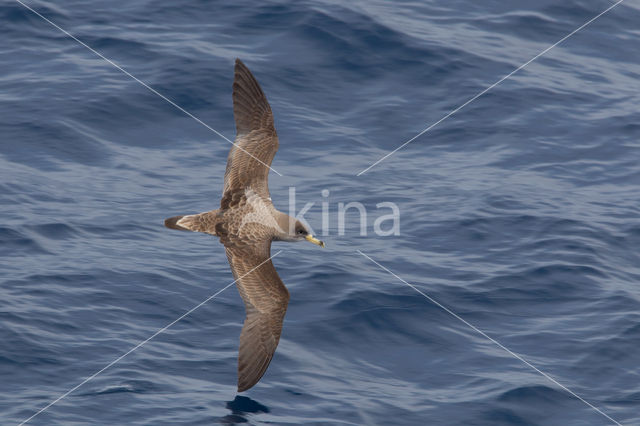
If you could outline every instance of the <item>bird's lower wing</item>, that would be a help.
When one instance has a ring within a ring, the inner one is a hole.
[[[247,314],[240,338],[238,364],[238,391],[241,392],[247,390],[255,385],[259,381],[266,371],[274,354],[279,341],[286,307],[273,312],[262,313],[252,308],[247,308]]]
[[[230,246],[226,246],[226,253],[240,293],[245,304],[246,316],[240,339],[238,366],[238,391],[242,392],[250,388],[258,382],[265,372],[272,358],[278,344],[289,299],[289,293],[279,277],[269,257],[270,243],[266,242],[262,244],[242,248]]]

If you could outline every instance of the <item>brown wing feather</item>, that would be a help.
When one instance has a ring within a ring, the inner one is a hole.
[[[233,103],[237,134],[235,144],[231,149],[228,158],[224,181],[222,208],[224,209],[224,201],[228,193],[251,187],[262,196],[269,197],[268,184],[268,178],[269,168],[278,148],[278,140],[274,125],[272,111],[265,95],[255,78],[249,70],[238,58],[235,65],[235,73],[233,87]]]
[[[278,344],[289,299],[289,293],[277,273],[273,264],[270,259],[270,241],[250,246],[239,247],[229,246],[225,247],[228,259],[239,291],[245,304],[246,316],[240,339],[238,365],[238,391],[242,392],[250,388],[258,382],[265,372],[272,358]]]

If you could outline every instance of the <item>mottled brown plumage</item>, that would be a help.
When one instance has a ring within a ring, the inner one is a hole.
[[[275,240],[292,242],[306,240],[324,246],[323,242],[315,240],[302,223],[275,209],[271,201],[268,186],[269,167],[278,148],[278,140],[269,103],[258,83],[249,70],[240,60],[236,60],[233,88],[233,104],[237,133],[234,144],[229,153],[224,180],[224,189],[219,209],[198,214],[176,216],[165,220],[165,226],[174,229],[201,232],[217,236],[225,247],[226,254],[240,294],[245,304],[246,316],[240,339],[238,365],[238,391],[247,390],[258,382],[268,367],[278,344],[289,299],[289,294],[270,259],[271,242]]]

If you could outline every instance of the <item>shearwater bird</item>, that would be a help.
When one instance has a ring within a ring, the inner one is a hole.
[[[165,226],[174,229],[201,232],[217,236],[224,247],[237,287],[245,305],[246,315],[240,338],[238,364],[238,391],[242,392],[254,386],[261,378],[269,365],[278,344],[289,299],[289,293],[280,278],[271,260],[270,250],[272,241],[296,242],[305,240],[324,247],[324,243],[314,237],[301,222],[277,210],[271,200],[268,187],[268,174],[272,160],[278,148],[278,140],[270,106],[260,86],[250,71],[240,60],[236,58],[233,88],[233,107],[237,133],[234,145],[229,152],[224,179],[224,186],[220,208],[199,214],[175,216],[165,220]]]

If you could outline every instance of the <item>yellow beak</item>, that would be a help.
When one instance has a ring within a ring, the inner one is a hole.
[[[315,238],[311,235],[310,234],[305,237],[305,239],[308,241],[312,243],[320,246],[323,248],[325,247],[325,243],[322,241]]]

